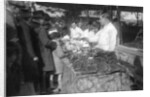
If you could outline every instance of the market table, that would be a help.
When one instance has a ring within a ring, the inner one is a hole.
[[[131,83],[129,76],[126,72],[126,70],[121,67],[118,67],[120,66],[116,64],[116,66],[114,65],[110,66],[112,67],[105,66],[108,64],[104,64],[104,66],[103,66],[100,64],[99,64],[101,68],[97,67],[92,70],[91,70],[89,69],[93,67],[95,66],[91,66],[87,71],[84,71],[84,69],[79,69],[81,70],[76,69],[76,67],[69,65],[65,65],[64,67],[64,71],[62,84],[62,89],[61,93],[65,94],[76,93],[82,93],[99,92],[116,91],[127,91],[131,90],[132,81]],[[82,68],[87,68],[85,67],[79,67]],[[87,60],[89,60],[88,58]]]

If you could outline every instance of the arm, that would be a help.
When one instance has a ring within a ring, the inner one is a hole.
[[[45,29],[43,28],[37,28],[36,30],[38,33],[39,41],[43,44],[41,45],[45,45],[43,46],[47,45],[50,41],[48,37]]]
[[[111,29],[109,32],[109,49],[110,51],[114,51],[116,46],[117,38],[117,30],[115,29]]]
[[[89,42],[93,43],[97,43],[99,39],[99,34],[97,33],[96,35],[88,36],[88,38],[87,38]]]
[[[39,40],[43,47],[45,47],[51,50],[51,51],[55,50],[57,46],[55,42],[49,39],[46,31],[44,28],[39,28],[35,30],[38,31],[38,36]]]

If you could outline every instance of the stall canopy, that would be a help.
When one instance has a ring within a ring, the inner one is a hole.
[[[135,6],[131,7],[132,6],[119,6],[105,5],[97,5],[83,4],[77,4],[63,3],[57,3],[43,2],[36,2],[37,4],[45,6],[48,6],[62,8],[68,10],[76,11],[87,10],[98,10],[106,8],[108,9],[115,10],[119,8],[120,10],[125,11],[129,11],[133,12],[131,11],[135,12],[135,11],[139,12],[143,12],[143,7],[139,6],[141,7],[137,6],[139,7]]]

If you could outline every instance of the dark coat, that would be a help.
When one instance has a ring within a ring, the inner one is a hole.
[[[50,42],[51,44],[51,40],[49,39],[45,28],[41,27],[40,27],[35,30],[38,34],[39,44],[40,49],[42,58],[44,64],[43,71],[54,71],[55,70],[54,65],[53,57],[52,54],[52,50],[49,48],[47,48],[47,44],[48,46]]]
[[[20,20],[18,30],[19,33],[18,33],[21,46],[22,46],[22,66],[25,79],[25,81],[31,81],[35,80],[38,75],[38,67],[37,63],[33,61],[33,57],[37,56],[36,55],[35,52],[33,48],[33,45],[31,37],[31,32],[30,28],[27,23],[23,20]]]

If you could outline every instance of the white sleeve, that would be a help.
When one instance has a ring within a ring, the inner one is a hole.
[[[83,32],[81,28],[77,27],[76,29],[76,33],[78,37],[78,38],[82,36]]]
[[[117,36],[117,31],[114,27],[114,29],[110,29],[109,32],[109,49],[110,51],[114,51],[116,46]]]
[[[89,42],[98,42],[99,40],[99,33],[101,32],[97,32],[97,34],[93,35],[95,34],[91,35],[88,36]]]
[[[81,33],[81,38],[87,38],[89,33],[89,32],[86,28],[85,32],[84,30],[82,34]]]
[[[76,30],[71,28],[70,31],[72,32],[70,34],[71,38],[75,38],[76,37],[75,33],[76,35],[75,31]]]

